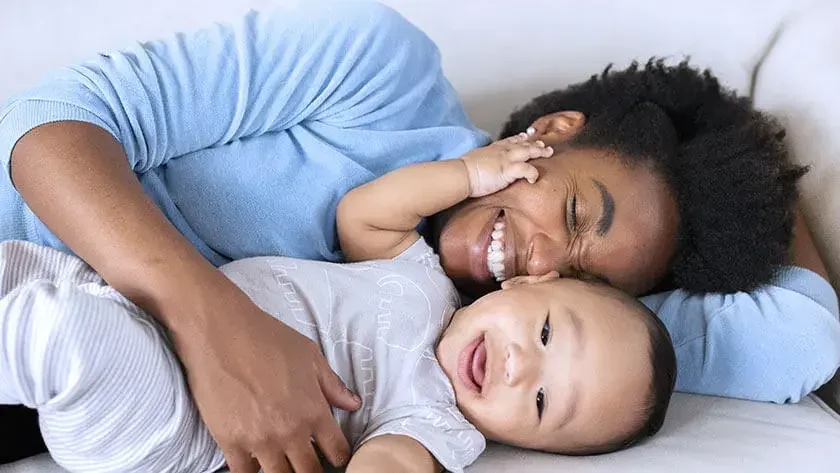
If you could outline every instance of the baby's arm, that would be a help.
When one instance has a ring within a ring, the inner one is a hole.
[[[353,454],[346,471],[348,473],[378,472],[387,473],[395,472],[416,473],[436,473],[442,471],[441,467],[429,451],[424,448],[418,441],[407,436],[390,434],[376,437],[366,442]]]
[[[347,261],[393,258],[407,249],[419,238],[416,228],[422,219],[454,206],[464,200],[494,193],[523,178],[533,183],[538,177],[537,169],[527,160],[552,156],[553,151],[539,141],[530,141],[524,133],[472,151],[458,159],[416,164],[398,169],[347,193],[339,204],[337,212],[337,229],[342,250]]]

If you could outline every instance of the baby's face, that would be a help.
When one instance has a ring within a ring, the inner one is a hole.
[[[453,385],[459,407],[466,417],[489,439],[525,448],[564,453],[616,440],[636,427],[649,392],[652,374],[649,337],[643,318],[608,288],[574,280],[549,277],[539,281],[520,278],[508,282],[503,289],[487,295],[456,313],[436,348],[439,361]]]

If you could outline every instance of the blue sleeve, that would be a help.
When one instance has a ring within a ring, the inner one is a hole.
[[[182,34],[168,40],[138,44],[130,50],[101,55],[90,62],[62,70],[45,79],[40,85],[8,102],[0,112],[0,158],[7,167],[12,149],[19,138],[37,125],[64,120],[86,121],[104,128],[123,145],[134,172],[145,172],[192,151],[223,145],[239,139],[290,128],[305,121],[317,121],[337,127],[360,127],[383,130],[469,124],[455,93],[441,72],[438,49],[426,35],[390,8],[371,2],[334,2],[317,6],[308,1],[306,8],[249,14],[234,23],[217,25],[191,34]]]
[[[790,267],[781,272],[774,282],[751,293],[691,295],[681,291],[651,295],[641,300],[658,314],[668,328],[676,349],[678,365],[677,391],[782,403],[796,402],[828,381],[840,366],[840,325],[837,296],[829,283],[817,274],[802,268]]]

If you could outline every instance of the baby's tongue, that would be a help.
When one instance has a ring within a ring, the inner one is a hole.
[[[472,362],[472,374],[474,380],[479,387],[482,387],[485,376],[486,352],[485,341],[482,341],[476,349]]]

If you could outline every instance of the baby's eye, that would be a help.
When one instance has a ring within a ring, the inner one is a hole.
[[[545,397],[544,394],[544,388],[539,388],[536,398],[536,404],[537,408],[538,416],[541,420],[543,414]]]
[[[550,324],[548,316],[547,316],[542,329],[541,334],[541,341],[544,347],[545,346],[546,346],[549,340],[550,332],[551,327]]]

